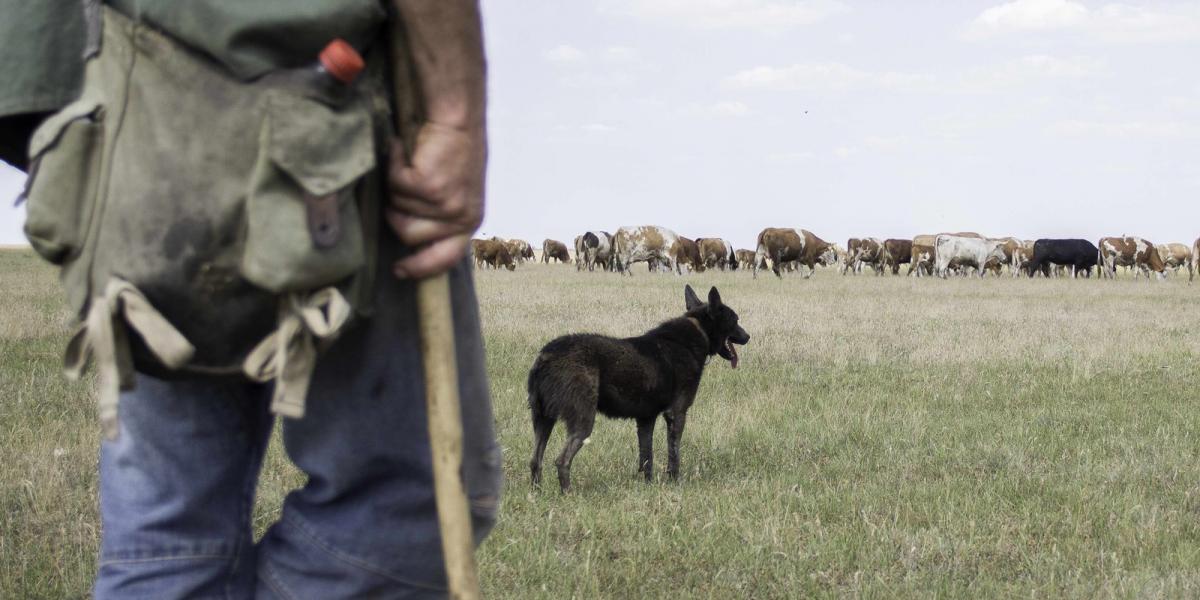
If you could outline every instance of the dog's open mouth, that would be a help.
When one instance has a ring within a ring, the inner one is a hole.
[[[734,343],[728,338],[726,338],[724,344],[725,349],[728,355],[726,358],[730,363],[732,368],[737,369],[739,358]]]

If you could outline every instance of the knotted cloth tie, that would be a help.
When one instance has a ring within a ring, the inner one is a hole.
[[[332,341],[350,316],[352,307],[336,288],[326,287],[306,296],[290,294],[281,303],[280,322],[278,328],[255,347],[243,362],[243,371],[252,380],[260,382],[275,380],[271,409],[274,413],[293,418],[304,417],[306,396],[317,355],[316,340]]]
[[[98,374],[98,411],[103,435],[108,439],[115,439],[119,433],[118,416],[118,399],[121,391],[133,389],[134,383],[134,371],[127,326],[139,335],[147,348],[163,365],[171,369],[177,369],[189,361],[195,350],[183,335],[169,323],[131,283],[115,277],[109,280],[103,294],[92,299],[85,320],[68,344],[64,359],[64,372],[70,380],[79,380],[90,362],[94,359]]]

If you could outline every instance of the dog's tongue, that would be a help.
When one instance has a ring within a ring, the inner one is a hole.
[[[735,345],[727,340],[726,343],[727,348],[731,355],[730,362],[732,368],[736,369],[738,365],[738,355],[736,350]]]

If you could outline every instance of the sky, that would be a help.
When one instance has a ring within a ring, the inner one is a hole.
[[[568,243],[585,230],[655,223],[689,237],[721,237],[748,249],[764,226],[805,228],[832,242],[867,236],[884,238],[963,230],[1024,239],[1139,234],[1157,243],[1193,241],[1200,233],[1200,2],[1117,3],[1068,0],[851,2],[826,0],[483,0],[489,79],[490,160],[483,234],[525,238],[537,246],[548,236]],[[0,202],[0,244],[19,243],[23,212]],[[14,197],[21,184],[20,175],[5,166],[0,174],[0,199]]]

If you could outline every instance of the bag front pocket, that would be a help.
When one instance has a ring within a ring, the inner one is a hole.
[[[78,100],[50,117],[35,131],[30,144],[30,170],[26,187],[27,215],[24,232],[34,249],[49,262],[60,264],[77,255],[83,244],[94,208],[104,144],[103,109],[97,100]]]
[[[335,108],[310,98],[273,90],[267,99],[258,159],[252,174],[246,202],[246,243],[240,271],[248,281],[273,292],[303,291],[335,283],[359,270],[364,265],[364,244],[358,202],[362,180],[376,165],[370,112],[358,102]]]

